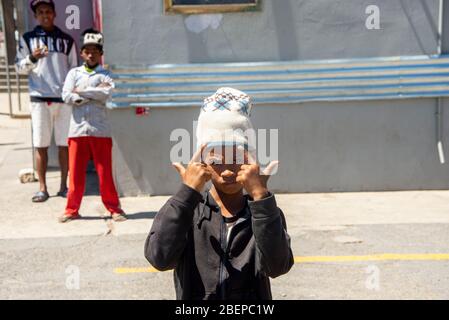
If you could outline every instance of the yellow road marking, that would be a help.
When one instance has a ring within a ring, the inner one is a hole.
[[[147,273],[158,272],[160,271],[153,267],[147,267],[143,268],[116,268],[114,269],[114,273],[120,274],[139,273]]]
[[[449,254],[441,253],[437,254],[385,254],[369,255],[347,256],[300,256],[294,257],[294,263],[309,263],[332,262],[353,262],[376,261],[438,261],[449,260]],[[131,268],[115,268],[114,273],[120,274],[143,273],[149,273],[160,272],[153,267],[135,268],[129,267]]]
[[[449,254],[379,254],[375,255],[370,255],[348,256],[319,256],[297,257],[294,258],[295,263],[304,263],[327,262],[338,262],[377,261],[402,260],[412,261],[415,260],[420,261],[425,260],[429,261],[436,260],[449,260]]]

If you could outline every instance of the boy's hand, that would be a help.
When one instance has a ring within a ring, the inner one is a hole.
[[[48,54],[48,49],[45,48],[47,47],[38,47],[40,48],[36,48],[32,53],[32,57],[33,55],[34,59],[38,60],[42,58],[47,56]]]
[[[201,158],[205,145],[203,145],[194,155],[186,168],[180,163],[173,163],[173,165],[180,175],[182,179],[183,183],[201,193],[207,181],[211,180],[211,174],[206,165]]]
[[[267,166],[263,172],[260,171],[260,167],[248,152],[247,154],[248,160],[248,164],[243,164],[240,170],[237,175],[236,181],[241,184],[250,196],[255,200],[259,200],[264,198],[268,196],[268,192],[267,183],[271,173],[275,167],[277,167],[279,163],[278,161],[273,161]]]
[[[111,87],[111,84],[106,82],[102,82],[96,87],[99,88],[107,88]]]

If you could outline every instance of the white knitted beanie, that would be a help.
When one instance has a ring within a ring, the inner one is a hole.
[[[240,145],[252,152],[256,150],[255,133],[252,124],[249,118],[252,106],[251,99],[247,94],[238,90],[231,88],[219,88],[215,94],[205,99],[199,116],[196,135],[197,137],[197,148],[205,143],[209,147],[224,145]]]

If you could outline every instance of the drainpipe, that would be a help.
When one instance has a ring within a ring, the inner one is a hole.
[[[443,151],[442,136],[442,99],[440,96],[437,100],[437,114],[436,112],[437,120],[437,146],[440,163],[443,164],[445,163],[444,150]]]
[[[9,103],[9,116],[12,117],[13,115],[11,92],[11,82],[9,69],[8,48],[8,42],[6,36],[6,31],[5,12],[5,8],[1,2],[2,25],[2,29],[4,33],[5,37],[4,36],[5,56],[5,65],[7,88]]]
[[[442,106],[443,102],[441,97],[437,97],[437,110],[436,114],[437,130],[437,147],[440,163],[443,164],[445,163],[444,151],[443,147],[442,138],[443,135],[442,130],[443,125],[442,112]],[[438,40],[437,53],[439,56],[442,54],[443,20],[443,0],[439,0],[439,8],[438,31]]]
[[[19,74],[17,70],[15,70],[15,75],[17,94],[18,109],[20,113],[22,111],[21,96],[20,78]],[[18,15],[17,8],[17,4],[15,0],[13,3],[14,28],[14,31],[16,44],[20,42],[19,41],[17,27]],[[16,45],[16,51],[18,50],[18,46]]]

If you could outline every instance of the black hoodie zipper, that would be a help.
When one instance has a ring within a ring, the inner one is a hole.
[[[224,274],[224,270],[225,266],[227,245],[226,242],[226,233],[224,219],[219,219],[221,220],[220,231],[220,245],[222,250],[220,262],[219,277],[219,281],[220,295],[221,299],[225,299],[226,292]]]
[[[231,241],[234,229],[237,224],[237,220],[229,235],[229,243],[227,240],[227,229],[225,219],[221,214],[221,210],[219,210],[220,218],[221,216],[220,222],[221,220],[220,227],[220,238],[221,254],[219,272],[219,280],[220,296],[223,301],[226,297],[225,271],[225,268],[228,257],[229,244]],[[245,206],[242,216],[246,214],[248,208],[249,207]]]

